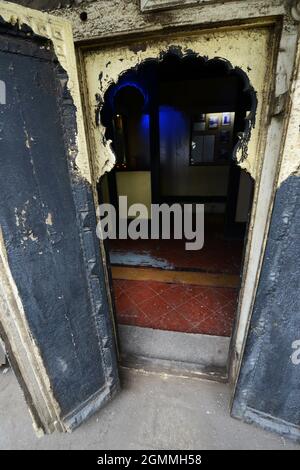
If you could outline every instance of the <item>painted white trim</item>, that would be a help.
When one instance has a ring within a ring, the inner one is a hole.
[[[268,112],[270,116],[269,125],[266,126],[267,133],[257,196],[255,203],[255,208],[250,225],[252,229],[252,236],[247,248],[243,277],[244,281],[240,294],[238,316],[236,327],[233,337],[233,344],[234,356],[232,360],[232,377],[236,384],[241,363],[256,295],[257,288],[262,265],[277,184],[281,164],[286,126],[290,116],[283,112],[272,116],[272,107],[270,102]],[[277,59],[274,95],[276,97],[290,93],[291,80],[294,69],[298,34],[297,27],[290,28],[286,17],[286,24],[282,31]]]

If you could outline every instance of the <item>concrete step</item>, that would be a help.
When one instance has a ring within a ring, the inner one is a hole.
[[[190,376],[196,376],[216,380],[227,381],[227,366],[230,338],[200,334],[185,333],[168,331],[125,325],[119,325],[120,347],[122,361],[123,365],[145,370],[169,373],[173,375]]]

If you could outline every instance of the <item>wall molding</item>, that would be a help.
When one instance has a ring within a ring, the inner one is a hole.
[[[218,3],[218,0],[140,0],[140,7],[142,12],[148,12],[166,9],[173,8],[182,8],[186,6],[207,4],[210,3]],[[225,0],[228,1],[233,1],[231,0]]]
[[[290,11],[292,17],[295,22],[299,23],[300,21],[300,1],[298,0],[293,0],[292,3]]]

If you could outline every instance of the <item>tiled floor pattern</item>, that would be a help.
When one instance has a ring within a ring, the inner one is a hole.
[[[226,287],[207,287],[203,285],[185,284],[171,280],[161,282],[161,280],[143,280],[142,276],[137,281],[129,277],[124,279],[114,279],[114,287],[116,308],[118,321],[123,324],[147,327],[157,329],[206,334],[230,337],[237,304],[238,289]],[[185,240],[111,240],[110,243],[113,265],[123,266],[155,268],[160,271],[175,270],[183,275],[185,271],[220,274],[225,277],[230,274],[239,275],[241,266],[243,245],[243,240],[226,240],[218,226],[206,224],[204,248],[198,251],[185,251]]]
[[[152,281],[113,280],[116,308],[118,321],[122,324],[132,325],[157,329],[205,334],[221,336],[230,336],[236,307],[238,289],[206,287],[191,285],[172,284]]]

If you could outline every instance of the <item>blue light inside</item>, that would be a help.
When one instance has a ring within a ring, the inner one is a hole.
[[[177,136],[175,135],[181,136],[185,133],[186,129],[186,122],[184,116],[182,112],[170,106],[159,106],[159,120],[160,134],[161,138],[169,138]]]
[[[147,93],[141,85],[135,82],[131,81],[125,81],[119,84],[114,87],[111,99],[112,101],[112,105],[113,105],[116,94],[122,89],[126,87],[133,87],[137,89],[142,95],[144,99],[144,106],[145,108],[148,103],[148,97]]]
[[[149,130],[150,124],[150,118],[149,114],[142,114],[141,119],[141,127],[144,132],[147,132]]]

